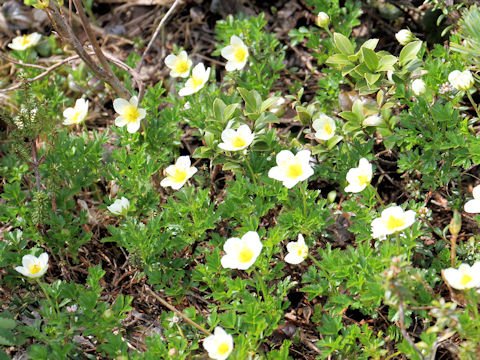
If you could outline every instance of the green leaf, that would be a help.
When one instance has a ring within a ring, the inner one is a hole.
[[[379,41],[379,39],[369,39],[363,44],[362,45],[362,49],[366,48],[369,49],[374,50],[376,47]]]
[[[0,329],[0,345],[12,346],[15,345],[15,338],[13,334],[9,331],[4,329]]]
[[[371,71],[376,71],[379,64],[379,61],[377,56],[375,52],[369,48],[363,47],[362,50],[363,57],[366,64]]]
[[[422,45],[422,41],[415,41],[406,45],[401,51],[399,57],[399,62],[401,66],[402,66],[406,65],[409,61],[417,58],[417,55],[420,50]]]
[[[394,69],[393,65],[398,61],[397,57],[396,57],[392,55],[384,55],[379,58],[378,68],[377,66],[377,71],[386,71],[391,70],[389,71],[394,71]]]
[[[333,36],[335,45],[339,52],[345,55],[350,55],[354,54],[354,48],[349,39],[343,35],[339,33],[334,33]]]
[[[224,118],[224,111],[226,107],[225,103],[220,99],[218,98],[216,98],[213,104],[214,116],[216,120],[223,122]]]
[[[231,119],[235,111],[240,105],[236,103],[226,106],[226,107],[224,110],[223,115],[223,119],[225,122]]]
[[[209,158],[213,156],[214,154],[213,150],[205,146],[201,146],[196,148],[192,156],[194,158]]]
[[[331,65],[338,65],[342,66],[349,65],[353,65],[346,55],[342,54],[335,54],[331,56],[326,60],[326,64]]]
[[[0,329],[11,329],[15,328],[16,324],[16,321],[13,319],[6,318],[2,317],[0,317]]]
[[[365,75],[364,76],[369,86],[375,84],[382,75],[383,74],[377,74],[365,73]]]
[[[276,102],[278,101],[279,97],[271,97],[262,102],[260,109],[260,112],[264,112],[265,111],[270,107]]]

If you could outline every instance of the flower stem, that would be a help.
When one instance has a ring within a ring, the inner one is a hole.
[[[317,268],[323,269],[323,267],[319,262],[318,260],[314,258],[311,254],[307,254],[309,255],[307,257],[311,259],[314,264],[315,264]]]
[[[304,190],[303,188],[301,184],[300,183],[299,188],[302,196],[303,206],[303,214],[305,218],[307,215],[307,210],[306,193],[306,187]]]
[[[401,249],[402,246],[399,232],[396,232],[395,235],[396,240],[396,244],[399,249]]]
[[[257,185],[256,181],[256,177],[251,166],[249,158],[246,155],[245,157],[245,162],[251,174],[252,178],[252,179],[255,185]]]
[[[374,186],[370,184],[371,189],[372,188],[377,199],[383,207],[385,205],[383,200],[380,196],[377,190]]]
[[[471,95],[469,91],[467,90],[466,92],[467,96],[469,99],[478,117],[480,118],[480,114],[478,108]]]
[[[260,285],[261,291],[263,295],[264,301],[266,301],[268,297],[268,292],[267,294],[265,283],[263,279],[256,269],[253,270],[253,271],[257,280]]]
[[[40,279],[35,279],[35,280],[45,295],[46,298],[52,308],[55,315],[58,315],[58,311],[57,308],[51,299],[46,290],[43,286],[43,284],[38,280]]]

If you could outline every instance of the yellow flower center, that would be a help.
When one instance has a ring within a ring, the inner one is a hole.
[[[460,284],[463,286],[465,286],[472,281],[472,277],[467,274],[463,274],[461,279]]]
[[[232,144],[233,146],[237,148],[238,148],[242,147],[246,145],[246,141],[242,138],[239,136],[237,136],[233,139]]]
[[[303,250],[302,248],[299,248],[297,252],[298,257],[299,256],[302,256]]]
[[[138,108],[132,105],[131,105],[129,106],[128,106],[123,115],[124,117],[128,123],[137,122],[140,115]]]
[[[363,185],[367,185],[369,184],[369,180],[367,175],[359,175],[358,178],[358,183],[363,186]]]
[[[247,55],[247,51],[243,48],[239,46],[236,46],[234,50],[234,54],[235,60],[238,62],[244,62]]]
[[[219,355],[224,355],[229,352],[230,347],[228,343],[224,342],[219,345],[217,350],[218,350]]]
[[[31,266],[29,270],[31,274],[36,274],[41,271],[41,266],[37,264],[35,264]]]
[[[398,228],[404,226],[406,222],[404,219],[399,219],[392,216],[391,215],[387,221],[386,226],[386,227],[389,231],[393,231]]]
[[[286,176],[292,179],[296,179],[297,178],[303,174],[303,170],[301,165],[298,160],[288,165]]]
[[[203,81],[204,80],[200,77],[192,75],[191,78],[191,82],[193,87],[196,88],[202,85]]]
[[[176,183],[180,183],[184,182],[187,176],[187,172],[186,169],[176,169],[174,175],[171,177],[174,182]]]
[[[73,123],[77,123],[78,121],[79,116],[81,115],[81,111],[76,111],[74,114],[73,118],[72,116],[72,121]]]
[[[245,246],[240,251],[238,257],[239,262],[243,263],[247,263],[250,262],[254,255],[251,249]]]
[[[325,125],[324,130],[326,133],[330,135],[331,134],[333,130],[329,123],[327,122]]]
[[[23,35],[21,38],[21,45],[24,46],[28,45],[30,43],[30,39],[28,35]]]
[[[184,60],[178,60],[175,65],[175,68],[176,72],[180,73],[184,73],[188,71],[189,69],[188,62]]]

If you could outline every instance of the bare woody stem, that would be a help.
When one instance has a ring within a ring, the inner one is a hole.
[[[66,23],[66,20],[60,12],[55,2],[50,2],[50,7],[45,9],[50,16],[61,37],[72,46],[75,51],[91,70],[99,80],[109,84],[118,96],[129,99],[130,94],[117,77],[113,73],[109,67],[104,69],[98,65],[94,59],[89,55],[76,36],[73,32],[72,28]],[[95,40],[92,45],[95,49],[95,45],[99,47]]]
[[[158,295],[147,286],[145,285],[147,292],[149,293],[164,306],[186,321],[188,323],[196,328],[206,335],[212,335],[210,332],[186,316],[181,312]]]

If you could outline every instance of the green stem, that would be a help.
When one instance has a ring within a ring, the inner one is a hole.
[[[396,244],[399,249],[401,249],[402,246],[400,237],[400,233],[398,232],[396,232],[395,235],[396,240]]]
[[[320,264],[318,260],[314,258],[311,254],[307,254],[309,255],[307,257],[311,259],[313,263],[318,267],[316,268],[319,268],[323,270],[323,266]]]
[[[467,90],[466,92],[467,96],[469,99],[473,107],[476,112],[477,115],[480,119],[480,114],[478,108],[471,95],[469,91]]]
[[[252,179],[255,185],[257,185],[256,181],[256,177],[251,166],[249,158],[246,155],[245,157],[245,162],[251,174],[252,178]]]
[[[377,190],[374,186],[370,184],[371,189],[372,188],[377,199],[380,203],[383,207],[384,205],[383,199],[380,196]]]
[[[58,310],[56,306],[53,302],[48,294],[48,293],[43,286],[43,284],[38,280],[40,279],[35,279],[35,280],[39,286],[42,290],[45,295],[46,298],[53,310],[56,315],[58,315]]]
[[[299,188],[302,196],[303,206],[303,214],[305,218],[307,215],[307,210],[306,193],[306,187],[304,190],[301,183],[299,186]]]
[[[268,297],[268,292],[267,294],[265,283],[263,279],[258,272],[257,269],[254,269],[253,271],[257,280],[260,285],[260,288],[263,295],[264,301],[266,301]]]

